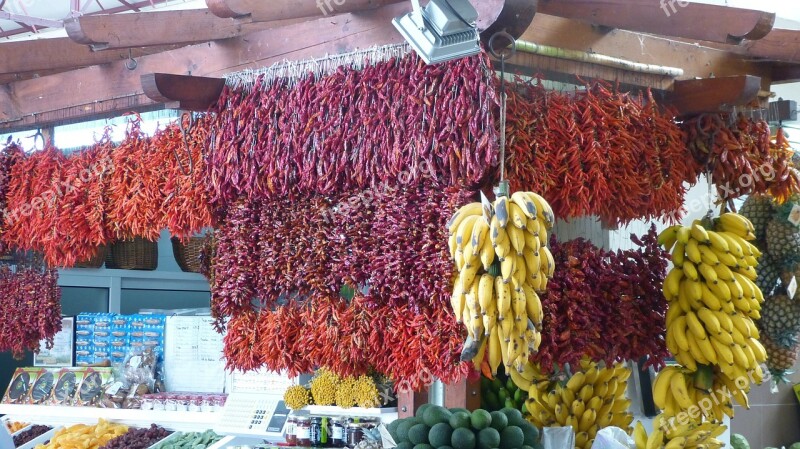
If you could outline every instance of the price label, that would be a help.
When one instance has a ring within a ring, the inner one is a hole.
[[[787,293],[790,298],[794,298],[797,288],[797,282],[796,277],[793,276],[787,287]]]
[[[487,198],[481,190],[481,200],[483,212],[483,217],[489,225],[491,223],[491,219],[494,214],[493,206],[491,201]]]
[[[787,219],[788,221],[796,226],[800,226],[800,205],[795,204],[792,208],[792,209]]]

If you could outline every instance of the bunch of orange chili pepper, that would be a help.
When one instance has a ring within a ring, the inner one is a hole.
[[[506,168],[512,191],[531,190],[540,192],[549,201],[558,217],[566,218],[595,215],[608,225],[613,226],[639,219],[680,218],[673,212],[681,210],[685,194],[684,182],[695,183],[700,166],[685,155],[683,134],[669,113],[661,113],[650,93],[634,95],[612,90],[606,83],[596,82],[571,92],[546,90],[541,83],[518,81],[509,95],[508,103]]]
[[[774,140],[770,140],[770,131],[768,123],[763,120],[755,120],[740,113],[735,116],[725,113],[702,114],[682,122],[681,126],[685,131],[687,147],[698,163],[703,166],[715,185],[720,199],[726,201],[747,195],[768,193],[781,203],[794,193],[800,192],[800,179],[792,167],[791,160],[792,152],[780,128]]]

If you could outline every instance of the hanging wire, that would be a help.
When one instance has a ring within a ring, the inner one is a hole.
[[[499,59],[501,64],[500,83],[500,97],[501,101],[500,110],[500,181],[497,194],[507,196],[509,192],[508,182],[505,178],[505,166],[506,132],[507,104],[505,61],[516,53],[516,39],[504,30],[493,35],[488,42],[488,50],[495,58]],[[496,50],[494,46],[495,41],[500,38],[505,39],[509,41],[509,46],[505,47],[505,50]]]
[[[298,61],[284,61],[265,68],[255,70],[250,69],[228,74],[224,76],[227,85],[232,88],[246,90],[251,90],[258,79],[262,77],[262,86],[268,87],[278,80],[287,80],[289,86],[293,86],[308,76],[319,78],[334,73],[340,66],[360,70],[367,66],[380,62],[385,62],[395,58],[399,59],[407,55],[410,51],[410,46],[406,43],[383,46],[377,46],[344,54],[330,55],[320,58]]]

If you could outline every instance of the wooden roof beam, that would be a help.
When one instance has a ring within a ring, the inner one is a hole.
[[[550,15],[539,12],[535,16],[531,25],[521,39],[539,44],[568,49],[591,52],[644,64],[661,65],[668,60],[670,66],[682,68],[685,73],[677,79],[687,79],[729,76],[748,74],[760,77],[762,81],[762,88],[767,91],[771,81],[770,68],[731,52],[666,38],[619,29],[603,30],[589,24]],[[628,71],[625,83],[642,85],[643,81],[636,82],[637,77],[643,80],[649,76]],[[664,77],[661,88],[670,91],[675,80]],[[519,52],[511,61],[513,63],[518,59],[538,60]],[[605,79],[616,80],[612,77]]]
[[[701,113],[717,112],[725,110],[733,106],[743,106],[749,104],[758,99],[758,94],[761,89],[761,81],[758,77],[746,75],[734,76],[676,81],[673,90],[668,96],[668,102],[682,115],[691,115]]]
[[[775,14],[770,12],[674,0],[561,0],[539,0],[539,12],[546,14],[577,20],[597,25],[658,35],[732,44],[739,44],[746,40],[756,40],[764,38],[771,31],[775,21]]]
[[[255,22],[259,22],[309,17],[330,16],[339,14],[350,13],[379,8],[388,5],[404,2],[408,0],[274,0],[206,0],[207,7],[214,14],[223,18],[232,18],[248,16]]]
[[[65,20],[64,26],[69,37],[77,43],[89,45],[95,50],[182,44],[182,45],[236,37],[249,32],[267,29],[266,24],[256,25],[230,19],[221,19],[207,10],[179,10],[169,11],[140,12],[135,14],[110,14],[81,16]],[[271,26],[279,26],[286,23],[276,23]]]
[[[89,47],[76,43],[68,38],[54,38],[0,43],[0,51],[4,55],[0,60],[0,77],[13,75],[14,79],[35,77],[39,72],[49,73],[114,62],[129,59],[129,50],[113,50],[105,52],[93,52]],[[157,52],[177,48],[177,46],[161,46],[144,49],[136,48],[130,50],[130,56],[137,58]]]

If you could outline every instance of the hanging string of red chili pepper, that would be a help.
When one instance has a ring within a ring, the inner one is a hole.
[[[7,219],[6,213],[8,209],[8,201],[7,196],[9,192],[13,167],[16,163],[24,158],[24,152],[18,144],[10,142],[0,152],[0,254],[6,253],[9,248],[1,238],[5,232]]]
[[[800,192],[800,177],[791,164],[792,150],[783,141],[782,130],[775,140],[771,142],[769,124],[765,121],[746,117],[741,112],[735,116],[725,113],[718,114],[703,114],[680,123],[686,135],[686,146],[699,164],[705,167],[722,200],[727,201],[747,195],[768,193],[779,201],[784,201],[795,193]]]
[[[6,204],[2,204],[2,244],[9,247],[40,252],[49,266],[69,267],[92,258],[100,246],[109,244],[116,240],[141,236],[154,241],[165,227],[175,236],[185,239],[213,224],[208,193],[206,189],[204,149],[209,131],[209,119],[202,115],[190,128],[188,116],[182,118],[183,132],[180,124],[174,123],[160,130],[151,138],[142,134],[139,116],[133,116],[124,139],[116,148],[110,140],[110,127],[94,145],[67,155],[52,146],[26,156],[17,146],[8,146],[0,156],[0,196]]]
[[[542,344],[533,359],[548,369],[554,364],[577,363],[586,356],[596,361],[605,360],[608,364],[620,360],[638,360],[646,356],[648,365],[660,366],[668,355],[665,345],[665,316],[667,304],[661,291],[669,259],[667,253],[658,245],[656,232],[654,226],[643,237],[631,236],[632,242],[640,248],[633,250],[605,251],[582,239],[561,243],[552,238],[551,247],[556,264],[555,277],[549,281],[546,293],[541,296],[544,313],[542,332]]]
[[[268,82],[259,77],[250,89],[226,87],[215,109],[216,118],[212,127],[208,174],[215,207],[224,208],[243,196],[252,199],[305,196],[313,194],[334,196],[342,193],[424,182],[441,188],[453,185],[479,187],[491,184],[497,162],[497,136],[493,115],[496,104],[492,75],[484,55],[439,65],[426,65],[413,53],[402,58],[376,63],[359,70],[342,67],[330,75],[318,77],[308,76],[291,85],[283,79]]]
[[[54,335],[59,332],[62,326],[60,290],[57,284],[58,274],[56,270],[45,269],[40,261],[32,259],[28,256],[22,256],[24,260],[17,260],[13,266],[5,263],[0,266],[0,329],[0,352],[11,352],[14,357],[20,358],[28,351],[39,352],[40,342],[45,341],[46,348],[52,348]]]
[[[700,167],[686,158],[682,132],[673,121],[671,115],[661,113],[648,91],[647,99],[609,89],[606,83],[596,82],[571,92],[546,90],[540,82],[526,82],[519,80],[509,93],[507,125],[508,143],[506,155],[507,174],[513,190],[537,190],[549,201],[558,217],[565,218],[595,215],[608,225],[614,226],[640,219],[679,218],[686,190],[683,183],[694,184]]]
[[[163,226],[170,232],[171,236],[186,240],[206,228],[212,226],[213,222],[209,193],[206,188],[204,150],[209,136],[210,118],[206,115],[195,117],[185,113],[177,122],[157,131],[153,136],[152,145],[157,154],[156,161],[160,161],[160,189],[167,194],[161,208]]]

